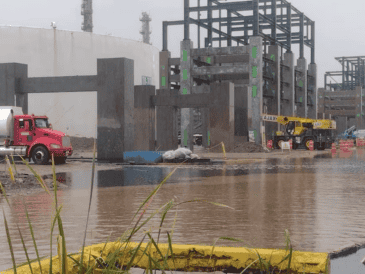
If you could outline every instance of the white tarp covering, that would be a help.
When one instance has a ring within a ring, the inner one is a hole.
[[[180,148],[176,150],[171,150],[164,153],[162,157],[163,157],[163,160],[184,159],[197,159],[199,158],[198,155],[194,154],[192,154],[192,151],[188,149],[184,148]]]

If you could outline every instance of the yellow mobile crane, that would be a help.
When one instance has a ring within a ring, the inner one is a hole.
[[[261,117],[263,121],[274,122],[280,123],[285,126],[285,131],[277,131],[272,141],[275,148],[281,148],[281,143],[291,140],[293,145],[293,149],[297,149],[298,147],[303,146],[309,150],[310,141],[313,141],[314,149],[323,150],[326,148],[329,148],[334,141],[334,136],[333,132],[336,128],[336,122],[333,120],[321,119],[323,120],[306,118],[283,116],[265,115]]]

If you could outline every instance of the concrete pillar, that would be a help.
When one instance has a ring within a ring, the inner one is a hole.
[[[270,101],[269,99],[268,113],[266,114],[280,115],[281,106],[281,70],[280,66],[281,54],[281,47],[276,45],[270,45],[268,49],[269,58],[274,61],[274,65],[272,66],[274,75],[274,92],[275,90],[274,97]],[[274,135],[276,131],[280,129],[280,123],[264,122],[265,130],[266,140],[271,139]]]
[[[243,85],[237,86],[235,84],[235,97],[234,101],[235,105],[235,139],[239,142],[247,142],[248,140],[247,114],[248,101],[247,99],[248,93],[248,89],[249,89],[247,85]]]
[[[249,63],[251,67],[250,73],[249,77],[250,81],[248,92],[248,124],[249,138],[257,144],[262,144],[262,134],[264,133],[262,129],[262,123],[261,119],[263,103],[263,81],[262,68],[261,70],[263,64],[262,59],[263,51],[262,38],[257,36],[253,37],[250,37],[250,42],[249,46],[250,50],[249,56],[250,58]]]
[[[201,127],[202,141],[202,146],[206,148],[207,147],[209,146],[208,134],[209,130],[209,109],[207,108],[200,108],[199,110],[201,114],[202,123]],[[196,86],[192,87],[192,93],[195,94],[199,94],[203,93],[207,96],[206,100],[209,100],[210,96],[210,86],[208,85],[202,84],[204,85]]]
[[[318,119],[323,119],[323,114],[325,114],[325,106],[324,108],[325,102],[325,94],[326,90],[324,88],[320,88],[319,90],[318,88],[318,94],[317,115]]]
[[[173,133],[177,131],[175,125],[176,113],[174,107],[158,106],[156,111],[157,131],[157,138],[156,149],[162,151],[173,150],[177,149],[178,145],[178,141],[177,136]],[[162,90],[157,90],[157,95],[165,96],[168,97],[173,95],[171,91],[164,89],[160,89]]]
[[[24,87],[24,82],[26,78],[27,80],[28,74],[28,65],[24,64],[20,64],[16,63],[15,66],[15,71],[14,69],[16,80],[16,87],[15,91],[16,99],[16,106],[22,107],[23,111],[24,114],[28,114],[28,94],[23,92],[25,92]]]
[[[126,58],[112,58],[108,59],[98,59],[97,62],[97,117],[97,139],[98,159],[105,160],[123,160],[123,152],[133,148],[133,140],[134,136],[133,123],[133,113],[131,110],[134,106],[134,61]]]
[[[363,108],[362,106],[363,102],[362,98],[363,98],[362,94],[363,94],[362,88],[361,86],[357,86],[355,90],[356,96],[355,100],[356,108],[356,128],[359,129],[363,129],[363,128],[365,125],[363,122],[364,117],[363,112]]]
[[[134,138],[134,150],[151,151],[155,151],[155,107],[151,103],[151,96],[155,95],[155,86],[138,85],[140,86],[134,86],[134,121],[135,125],[134,130],[135,137]]]
[[[161,51],[160,54],[160,89],[166,89],[170,90],[170,84],[169,77],[170,75],[169,58],[171,58],[171,53],[168,51]]]
[[[212,147],[217,145],[222,142],[223,142],[227,151],[233,151],[234,147],[234,84],[229,82],[222,83],[215,83],[211,85],[211,92],[210,96],[212,101],[211,100],[210,115],[210,138],[211,142],[210,144]]]
[[[308,67],[308,75],[312,76],[313,77],[308,77],[308,84],[307,93],[308,91],[307,98],[307,109],[308,107],[307,113],[307,117],[309,118],[316,119],[318,111],[317,110],[317,65],[315,64],[309,64]],[[312,100],[313,105],[311,107],[309,100]]]
[[[24,81],[27,77],[27,65],[23,64],[15,63],[4,63],[0,65],[0,104],[3,106],[19,106],[23,108],[23,113],[28,114],[28,95],[23,93],[23,85]],[[17,94],[16,99],[14,98]]]
[[[300,74],[299,74],[296,80],[296,109],[295,116],[300,117],[307,117],[307,60],[304,58],[299,58],[297,61],[296,71],[297,70],[302,73]]]
[[[294,54],[292,53],[284,53],[284,55],[283,64],[289,68],[284,67],[282,71],[283,75],[282,76],[283,82],[288,84],[283,84],[283,92],[281,97],[281,101],[280,110],[281,115],[290,116],[295,116],[294,110],[295,100],[295,74],[294,58]]]
[[[343,132],[347,129],[347,117],[341,116],[337,116],[335,120],[336,122],[336,135],[337,135]]]
[[[191,70],[193,66],[193,61],[190,54],[192,47],[193,49],[193,44],[191,40],[183,40],[180,44],[181,49],[180,50],[180,71],[181,69],[180,76],[180,94],[184,95],[187,94],[192,94],[193,80],[191,76]],[[189,108],[181,108],[181,146],[189,148],[187,149],[193,150],[193,109]]]

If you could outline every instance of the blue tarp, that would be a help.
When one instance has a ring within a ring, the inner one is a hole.
[[[124,152],[123,157],[124,155],[124,162],[133,162],[137,164],[158,163],[163,161],[162,156],[165,152],[166,151],[127,151],[129,152]]]

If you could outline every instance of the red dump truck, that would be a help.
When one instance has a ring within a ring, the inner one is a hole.
[[[48,117],[46,116],[24,115],[21,107],[7,106],[0,106],[0,156],[10,155],[26,157],[33,160],[37,164],[47,164],[53,154],[56,163],[65,163],[68,156],[72,156],[72,148],[70,138],[62,132],[54,130],[52,128],[48,121]]]

